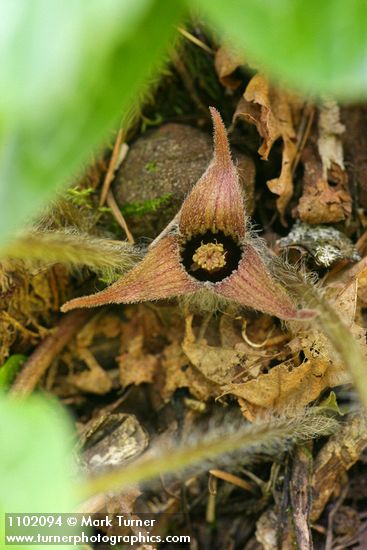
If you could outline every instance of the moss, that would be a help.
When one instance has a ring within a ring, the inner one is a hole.
[[[90,187],[85,188],[81,188],[77,186],[71,187],[66,190],[66,197],[70,199],[75,205],[80,206],[86,206],[90,209],[92,206],[90,201],[90,197],[94,190],[94,189]]]
[[[143,202],[129,203],[122,206],[121,210],[124,216],[128,217],[131,216],[136,216],[140,217],[154,212],[162,206],[167,204],[173,195],[170,193],[158,198],[154,199],[147,200]]]
[[[148,162],[145,166],[145,170],[151,173],[156,172],[157,168],[157,163],[153,161],[152,162]]]

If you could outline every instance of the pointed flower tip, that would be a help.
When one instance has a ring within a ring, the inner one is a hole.
[[[245,216],[242,192],[236,167],[232,161],[226,130],[220,114],[214,107],[210,107],[214,128],[214,153],[211,163],[185,200],[180,211],[179,226],[181,234],[185,237],[220,231],[232,236],[237,243],[245,234]],[[216,243],[215,236],[213,236],[212,244]]]
[[[79,298],[76,298],[69,301],[64,304],[63,305],[59,310],[63,313],[69,312],[68,311],[80,308],[91,307],[95,307],[93,306],[98,305],[100,304],[95,304],[93,303],[89,304],[87,299],[84,298],[90,298],[88,297],[83,297]]]
[[[214,130],[214,160],[220,167],[225,168],[229,167],[233,165],[226,129],[221,116],[217,109],[213,107],[209,107],[209,108],[213,122]]]
[[[317,315],[317,311],[308,309],[302,309],[297,312],[297,316],[296,319],[299,320],[303,320],[305,321],[314,319]]]
[[[180,251],[177,236],[170,235],[163,238],[153,247],[149,251],[141,262],[112,285],[95,294],[73,299],[62,306],[61,311],[65,312],[72,309],[94,307],[110,304],[133,303],[163,299],[168,299],[185,294],[193,293],[200,287],[198,282],[188,276],[180,261]]]

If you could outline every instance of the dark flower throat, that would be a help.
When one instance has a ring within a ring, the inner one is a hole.
[[[237,269],[242,253],[240,245],[230,236],[226,236],[223,232],[219,231],[216,233],[209,231],[202,235],[195,236],[183,244],[181,255],[181,260],[184,267],[188,274],[200,281],[219,282],[230,275]]]

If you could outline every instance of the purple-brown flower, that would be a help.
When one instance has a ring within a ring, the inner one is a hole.
[[[214,125],[214,156],[206,171],[185,200],[175,219],[152,244],[143,260],[115,283],[98,293],[74,299],[63,305],[62,311],[83,307],[92,307],[112,303],[130,303],[163,299],[192,294],[202,290],[237,303],[278,317],[285,320],[310,318],[314,313],[308,310],[299,310],[291,297],[271,273],[256,244],[257,240],[247,232],[243,198],[236,167],[232,160],[225,128],[218,111],[213,106],[210,110]]]

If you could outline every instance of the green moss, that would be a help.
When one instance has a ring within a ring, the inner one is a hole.
[[[150,173],[152,173],[156,172],[157,168],[157,166],[156,162],[152,161],[150,162],[148,162],[145,166],[145,170]]]
[[[75,205],[80,206],[84,206],[91,207],[90,197],[94,190],[94,189],[90,187],[86,188],[82,188],[75,186],[76,187],[71,187],[66,190],[66,195]]]
[[[121,209],[123,215],[127,217],[136,216],[143,216],[146,214],[152,213],[162,206],[167,204],[172,196],[172,194],[170,193],[156,199],[147,200],[143,202],[129,203],[125,204]]]

